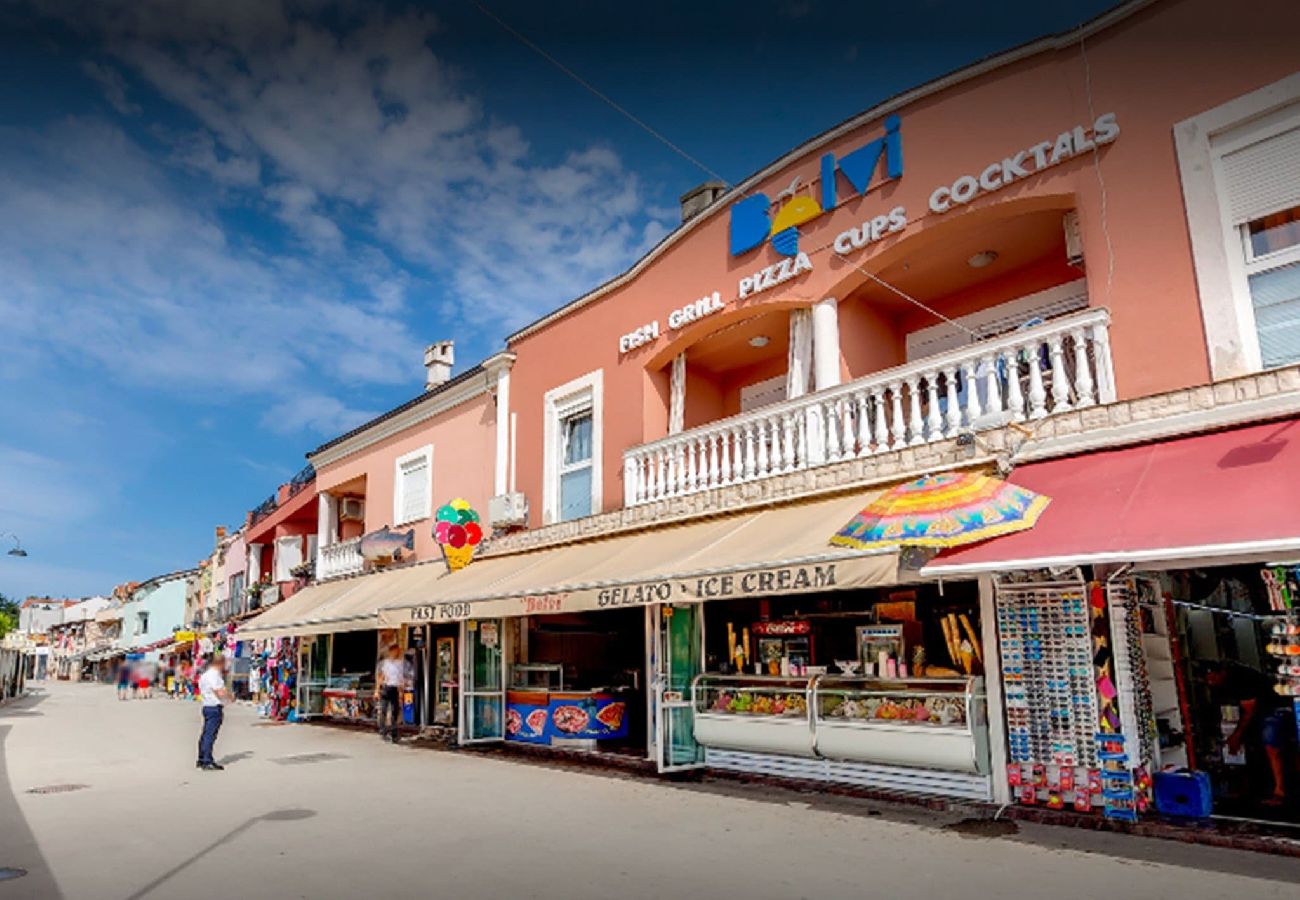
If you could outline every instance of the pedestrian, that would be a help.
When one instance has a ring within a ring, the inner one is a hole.
[[[401,691],[404,684],[405,668],[400,647],[394,643],[388,649],[385,657],[380,663],[377,674],[377,691],[379,696],[378,725],[381,738],[398,744],[398,725],[401,714]]]
[[[225,659],[220,653],[212,655],[208,669],[200,676],[198,685],[202,703],[203,728],[199,741],[197,767],[204,770],[223,770],[224,768],[213,759],[213,747],[223,721],[223,702],[230,700],[230,695],[225,685]]]
[[[124,658],[118,666],[117,675],[117,696],[119,700],[124,700],[129,699],[129,694],[131,682],[131,668],[129,663]]]

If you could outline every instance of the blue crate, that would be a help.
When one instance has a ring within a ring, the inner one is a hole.
[[[1157,772],[1154,777],[1155,808],[1163,815],[1190,818],[1206,818],[1212,814],[1212,788],[1209,774],[1201,771]]]

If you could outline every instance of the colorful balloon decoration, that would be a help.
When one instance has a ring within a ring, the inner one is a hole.
[[[442,506],[436,511],[433,535],[442,550],[449,571],[457,571],[471,563],[475,550],[484,538],[479,515],[465,500],[457,498]]]

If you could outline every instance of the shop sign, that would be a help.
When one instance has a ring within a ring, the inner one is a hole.
[[[497,623],[493,622],[485,622],[481,624],[479,631],[479,639],[482,646],[486,648],[493,648],[499,645],[499,631]]]
[[[805,620],[794,620],[792,621],[771,621],[755,623],[752,628],[754,634],[760,636],[790,636],[807,634],[811,632],[811,624]]]
[[[1081,125],[1060,133],[1055,139],[1044,141],[988,164],[977,175],[971,174],[963,175],[950,184],[936,188],[929,197],[929,208],[933,213],[941,214],[968,203],[982,195],[1002,189],[1019,180],[1041,172],[1075,157],[1115,141],[1120,132],[1115,113],[1106,113],[1096,118],[1091,126]]]
[[[904,174],[899,116],[890,116],[885,119],[885,135],[869,142],[837,160],[832,153],[821,157],[819,198],[794,193],[773,217],[771,212],[773,204],[766,194],[755,193],[737,202],[730,209],[729,242],[731,255],[739,256],[769,241],[779,254],[790,257],[799,256],[797,227],[837,207],[837,172],[843,175],[858,194],[865,194],[872,185],[883,157],[885,164],[885,180],[900,178]]]

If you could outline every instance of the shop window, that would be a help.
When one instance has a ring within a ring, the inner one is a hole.
[[[601,507],[602,387],[601,371],[597,371],[551,391],[545,395],[544,477],[543,516],[546,523],[572,520],[595,514]]]
[[[432,445],[428,445],[401,457],[395,462],[394,497],[394,525],[401,525],[429,518],[432,514]]]

